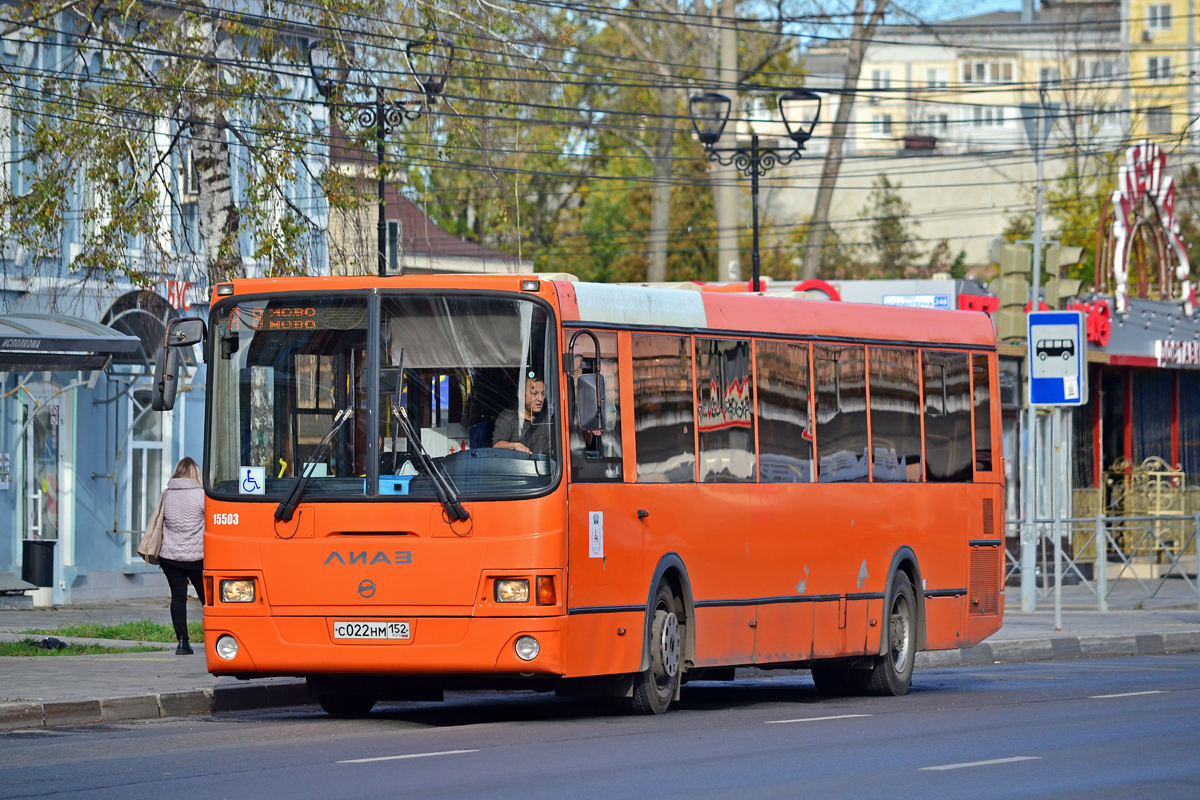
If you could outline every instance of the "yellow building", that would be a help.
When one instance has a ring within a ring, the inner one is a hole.
[[[1028,147],[1020,109],[1022,103],[1038,103],[1040,95],[1062,109],[1050,141],[1066,144],[1082,139],[1092,142],[1122,139],[1121,98],[1122,27],[1119,2],[1045,2],[1038,9],[1028,0],[1023,10],[995,12],[918,27],[890,29],[867,52],[860,77],[851,139],[856,153],[876,153],[935,149],[957,153],[1020,150]]]
[[[1192,129],[1190,123],[1196,111],[1195,83],[1189,79],[1194,69],[1197,27],[1195,0],[1123,0],[1122,14],[1129,64],[1127,96],[1132,113],[1131,136],[1135,139],[1149,137],[1164,145],[1181,140]]]

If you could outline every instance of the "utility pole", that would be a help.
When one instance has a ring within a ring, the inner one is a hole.
[[[741,280],[738,240],[738,170],[733,166],[713,162],[712,167],[715,174],[714,198],[717,233],[718,267],[718,281]],[[719,26],[720,54],[718,77],[721,92],[730,98],[733,110],[738,108],[737,88],[739,81],[735,0],[720,0]],[[737,129],[735,123],[734,129],[726,135],[733,135],[736,148]]]
[[[1025,501],[1027,522],[1023,527],[1021,541],[1021,607],[1023,612],[1033,612],[1036,608],[1036,586],[1037,532],[1033,521],[1037,516],[1037,467],[1038,461],[1037,408],[1029,402],[1026,439],[1027,443]],[[1036,166],[1036,191],[1032,262],[1032,279],[1030,287],[1031,311],[1039,311],[1043,235],[1042,226],[1044,191],[1044,127],[1047,123],[1044,93],[1040,93],[1034,120],[1034,134],[1032,141]],[[1027,363],[1026,371],[1030,389],[1026,396],[1027,401],[1032,400],[1032,363]]]

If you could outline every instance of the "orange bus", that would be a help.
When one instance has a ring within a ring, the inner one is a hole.
[[[909,688],[916,651],[972,646],[1001,627],[1004,495],[994,329],[986,315],[678,289],[590,284],[555,276],[297,278],[236,281],[216,286],[209,318],[173,321],[159,373],[170,377],[178,347],[201,343],[207,364],[205,588],[205,652],[214,675],[304,675],[327,713],[364,715],[377,700],[439,698],[445,687],[526,687],[568,694],[624,697],[637,713],[663,713],[687,680],[732,680],[736,666],[807,667],[821,693],[897,695]],[[163,378],[159,405],[170,406],[172,381]]]

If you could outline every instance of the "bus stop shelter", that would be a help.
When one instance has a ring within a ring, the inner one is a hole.
[[[105,367],[115,354],[133,352],[138,349],[139,339],[92,321],[61,314],[21,314],[0,315],[0,372],[97,370]]]

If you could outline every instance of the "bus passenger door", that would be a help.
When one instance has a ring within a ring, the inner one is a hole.
[[[620,400],[622,372],[618,363],[618,333],[594,332],[602,353],[597,361],[593,337],[569,330],[564,333],[563,351],[566,355],[566,385],[569,462],[567,606],[569,610],[566,655],[567,674],[610,674],[640,670],[647,589],[644,576],[643,549],[644,529],[626,481],[623,420]],[[580,402],[591,405],[589,409],[579,409]],[[594,377],[580,383],[583,375]]]

